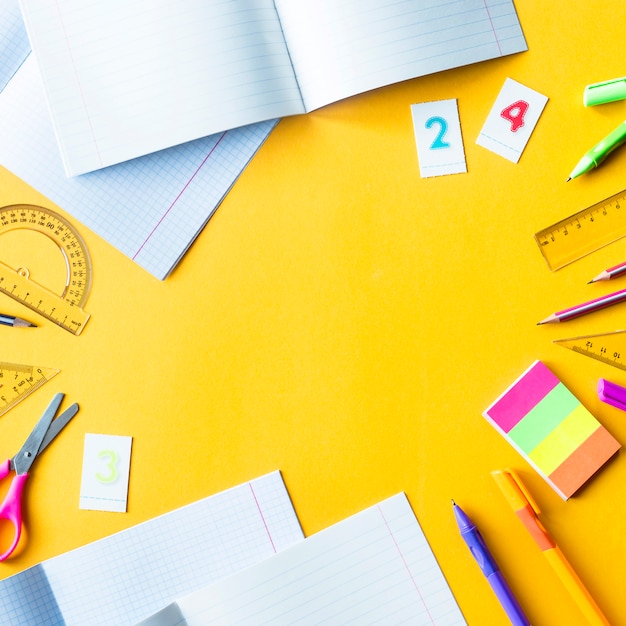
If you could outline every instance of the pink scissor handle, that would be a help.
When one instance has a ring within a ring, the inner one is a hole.
[[[7,459],[6,461],[0,464],[0,480],[4,479],[9,473],[10,471],[10,459]]]
[[[0,520],[6,520],[12,524],[15,530],[14,539],[7,551],[0,555],[0,561],[3,561],[13,553],[19,542],[21,535],[22,527],[21,504],[21,499],[24,486],[28,477],[27,473],[14,476],[6,496],[0,508]],[[0,473],[4,470],[4,466],[0,469]]]

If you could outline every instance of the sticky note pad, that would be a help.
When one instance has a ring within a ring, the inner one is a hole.
[[[457,103],[456,99],[444,100],[411,105],[411,109],[421,178],[466,172],[467,170]]]
[[[132,437],[86,433],[85,437],[79,509],[96,510],[126,513]]]
[[[621,446],[578,400],[541,361],[536,361],[483,413],[487,419],[531,465],[535,468],[563,499],[568,499],[618,451]]]
[[[509,78],[507,78],[491,110],[477,139],[476,143],[515,163],[518,162],[548,100],[546,96]]]

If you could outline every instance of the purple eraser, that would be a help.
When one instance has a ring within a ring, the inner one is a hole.
[[[626,388],[620,386],[604,379],[599,379],[597,389],[598,395],[601,401],[620,409],[626,412]]]

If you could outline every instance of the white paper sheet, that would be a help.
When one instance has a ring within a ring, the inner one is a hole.
[[[411,105],[411,109],[419,162],[421,177],[429,177],[466,172],[467,170],[457,100],[450,99]]]
[[[85,436],[79,505],[79,509],[115,512],[126,512],[132,443],[132,437],[114,435],[85,433]]]
[[[507,159],[514,163],[518,162],[543,111],[548,100],[546,96],[509,78],[507,78],[493,106],[477,139],[476,143]]]

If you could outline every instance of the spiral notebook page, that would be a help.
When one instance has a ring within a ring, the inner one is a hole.
[[[289,549],[259,564],[179,600],[150,619],[143,622],[141,626],[178,626],[285,624],[405,624],[454,626],[466,623],[405,495],[401,493],[310,537]]]
[[[153,613],[177,597],[252,565],[301,540],[302,532],[280,473],[274,472],[54,558],[0,582],[0,623],[15,626],[106,626],[113,624],[129,624]]]

